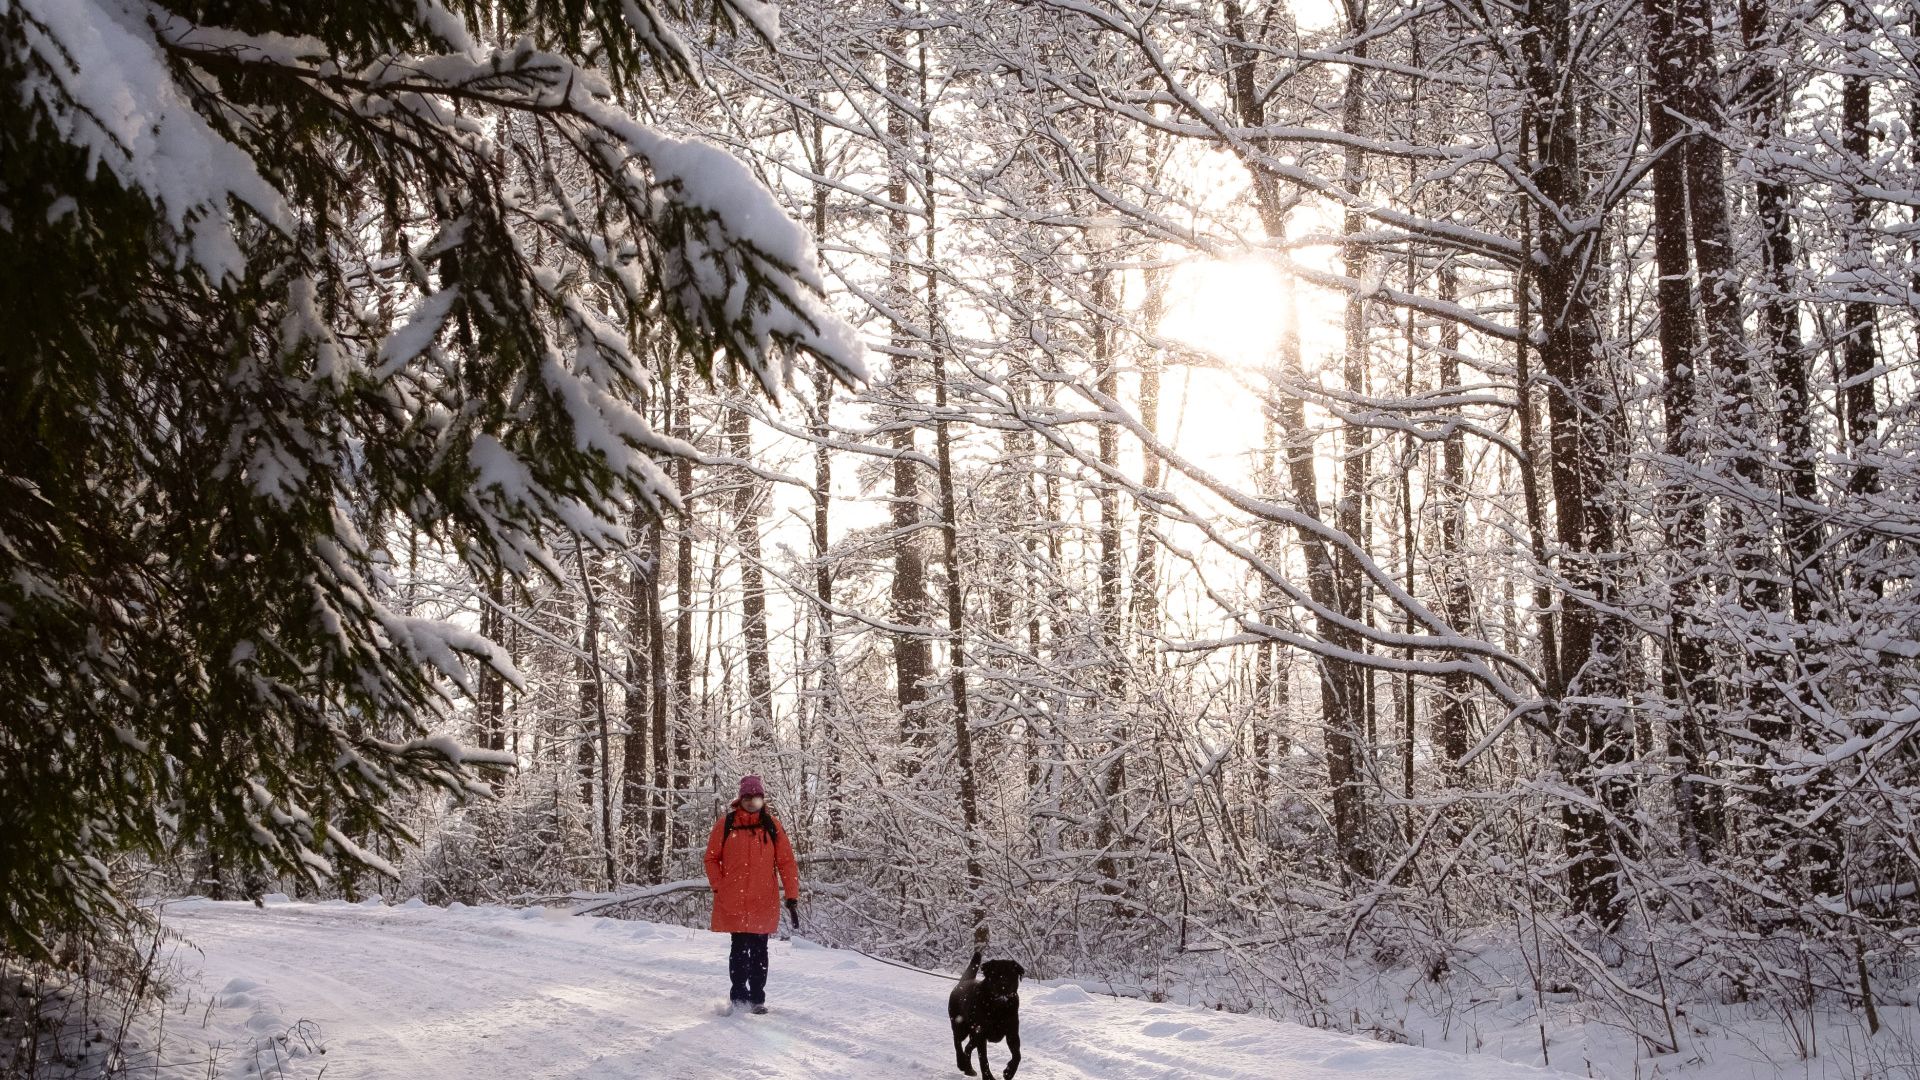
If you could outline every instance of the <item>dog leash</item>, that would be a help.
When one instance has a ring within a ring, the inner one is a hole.
[[[959,977],[957,973],[936,972],[873,954],[853,945],[823,942],[828,948],[838,951],[850,951],[866,958],[885,965],[917,973],[948,982],[955,982]],[[1092,993],[1103,993],[1099,991],[1088,991]],[[1109,994],[1117,998],[1122,995]]]
[[[951,982],[958,978],[956,974],[936,972],[875,955],[853,946],[828,946],[836,950],[851,951],[876,962]]]
[[[830,942],[822,942],[827,948],[837,951],[850,951],[874,961],[882,964],[951,982],[957,979],[958,975],[932,971],[898,961],[875,955],[850,944],[838,944]]]
[[[949,982],[956,981],[959,976],[954,973],[936,972],[876,955],[854,946],[828,943],[824,943],[827,948],[837,951],[851,951],[866,958],[885,965],[914,972]],[[1104,991],[1088,988],[1080,980],[1069,980],[1089,994],[1112,997],[1119,1000],[1125,1000],[1128,996],[1110,990]]]
[[[875,955],[852,945],[839,945],[827,944],[827,948],[837,951],[850,951],[879,963],[940,979],[951,983],[959,978],[956,974],[936,972]],[[1130,1000],[1129,996],[1110,990],[1105,991],[1089,988],[1081,980],[1066,980],[1089,994],[1114,998],[1116,1000]]]

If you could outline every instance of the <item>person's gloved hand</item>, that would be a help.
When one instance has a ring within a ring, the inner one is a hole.
[[[796,932],[800,927],[800,920],[797,899],[789,898],[784,901],[786,909],[791,920],[793,928]]]

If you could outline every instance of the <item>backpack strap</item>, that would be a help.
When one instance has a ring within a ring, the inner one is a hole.
[[[763,808],[760,812],[761,822],[757,827],[764,831],[767,840],[771,842],[777,839],[779,826],[771,811]],[[723,846],[737,827],[734,817],[736,812],[730,807],[725,815],[722,841]]]

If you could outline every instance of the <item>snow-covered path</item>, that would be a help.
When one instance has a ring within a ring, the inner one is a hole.
[[[250,904],[190,901],[168,905],[163,919],[197,949],[214,1025],[267,1038],[307,1021],[325,1052],[284,1061],[286,1075],[421,1080],[562,1077],[584,1080],[713,1078],[889,1080],[911,1077],[957,1077],[943,1013],[949,983],[801,941],[772,943],[771,1015],[721,1017],[715,1006],[725,995],[725,939],[678,927],[542,911],[275,903],[258,910]],[[1089,995],[1076,985],[1022,987],[1023,1080],[1212,1078],[1222,1080],[1539,1080],[1554,1074],[1486,1059],[1376,1043],[1245,1016]],[[996,1074],[1007,1057],[1003,1045],[991,1049]]]

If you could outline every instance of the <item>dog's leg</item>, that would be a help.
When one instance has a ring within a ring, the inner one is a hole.
[[[1002,1075],[1003,1080],[1013,1080],[1021,1060],[1020,1038],[1017,1028],[1008,1032],[1006,1040],[1010,1052],[1010,1056]]]
[[[965,1039],[966,1034],[965,1027],[958,1018],[952,1018],[952,1025],[957,1066],[960,1071],[970,1076],[975,1074],[969,1060],[970,1054],[970,1048]]]
[[[980,1065],[980,1069],[982,1080],[995,1080],[988,1057],[988,1041],[983,1032],[975,1035],[974,1044],[977,1048]]]

